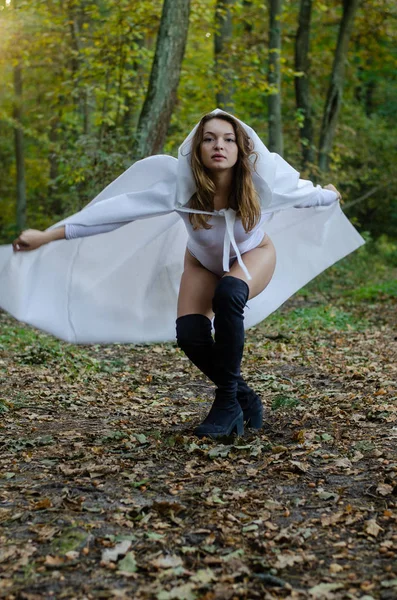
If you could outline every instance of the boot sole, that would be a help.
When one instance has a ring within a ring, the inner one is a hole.
[[[194,434],[198,437],[209,437],[213,439],[217,439],[221,437],[226,437],[231,436],[234,432],[238,436],[242,436],[244,432],[244,423],[242,415],[235,418],[232,422],[228,428],[221,431],[214,432],[209,429],[205,430],[204,427],[201,431],[200,426],[194,430]]]

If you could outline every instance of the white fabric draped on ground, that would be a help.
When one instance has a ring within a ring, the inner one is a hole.
[[[180,148],[178,159],[161,155],[147,158],[135,164],[104,190],[83,210],[58,224],[71,223],[85,225],[126,222],[125,226],[108,233],[81,239],[54,242],[32,252],[14,254],[11,246],[0,246],[0,306],[19,320],[28,323],[67,341],[78,343],[122,343],[174,340],[177,297],[187,239],[186,229],[176,210],[186,204],[195,190],[189,162],[191,133]],[[272,213],[272,218],[263,227],[275,244],[277,253],[277,267],[271,283],[258,297],[248,303],[246,310],[246,328],[255,325],[271,313],[296,291],[325,269],[360,246],[364,241],[341,211],[338,202],[326,207],[292,208],[299,203],[312,202],[319,190],[310,183],[299,179],[299,174],[279,156],[269,152],[252,129],[243,124],[252,139],[259,155],[254,180],[264,212]]]

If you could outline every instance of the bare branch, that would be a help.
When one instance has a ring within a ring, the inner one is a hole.
[[[379,190],[389,185],[389,183],[385,183],[385,184],[380,185],[373,188],[358,198],[344,205],[343,206],[343,210],[344,210],[348,209],[357,204],[365,200],[374,194]]]

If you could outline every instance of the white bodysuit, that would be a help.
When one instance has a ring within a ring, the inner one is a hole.
[[[230,208],[212,212],[209,222],[211,229],[193,229],[189,217],[189,213],[193,212],[190,208],[180,210],[176,209],[185,224],[188,235],[187,249],[205,268],[221,277],[230,267],[236,259],[249,278],[249,274],[241,258],[243,254],[259,246],[264,237],[263,224],[271,219],[272,213],[263,212],[257,225],[249,232],[245,231],[240,218],[236,217],[236,212]],[[93,226],[87,226],[72,224],[65,224],[65,239],[72,239],[110,232],[126,224],[125,222]],[[329,205],[336,201],[338,195],[333,191],[321,188],[321,194],[317,196],[316,204],[306,202],[296,205],[295,208],[304,208],[312,206]]]

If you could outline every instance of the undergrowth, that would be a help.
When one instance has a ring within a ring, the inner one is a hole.
[[[323,273],[303,288],[279,310],[274,313],[264,321],[263,327],[268,330],[278,330],[283,333],[291,331],[306,332],[310,334],[321,331],[364,330],[370,325],[364,313],[366,304],[380,304],[393,301],[397,298],[397,243],[382,237],[375,241],[368,239],[365,245]]]

